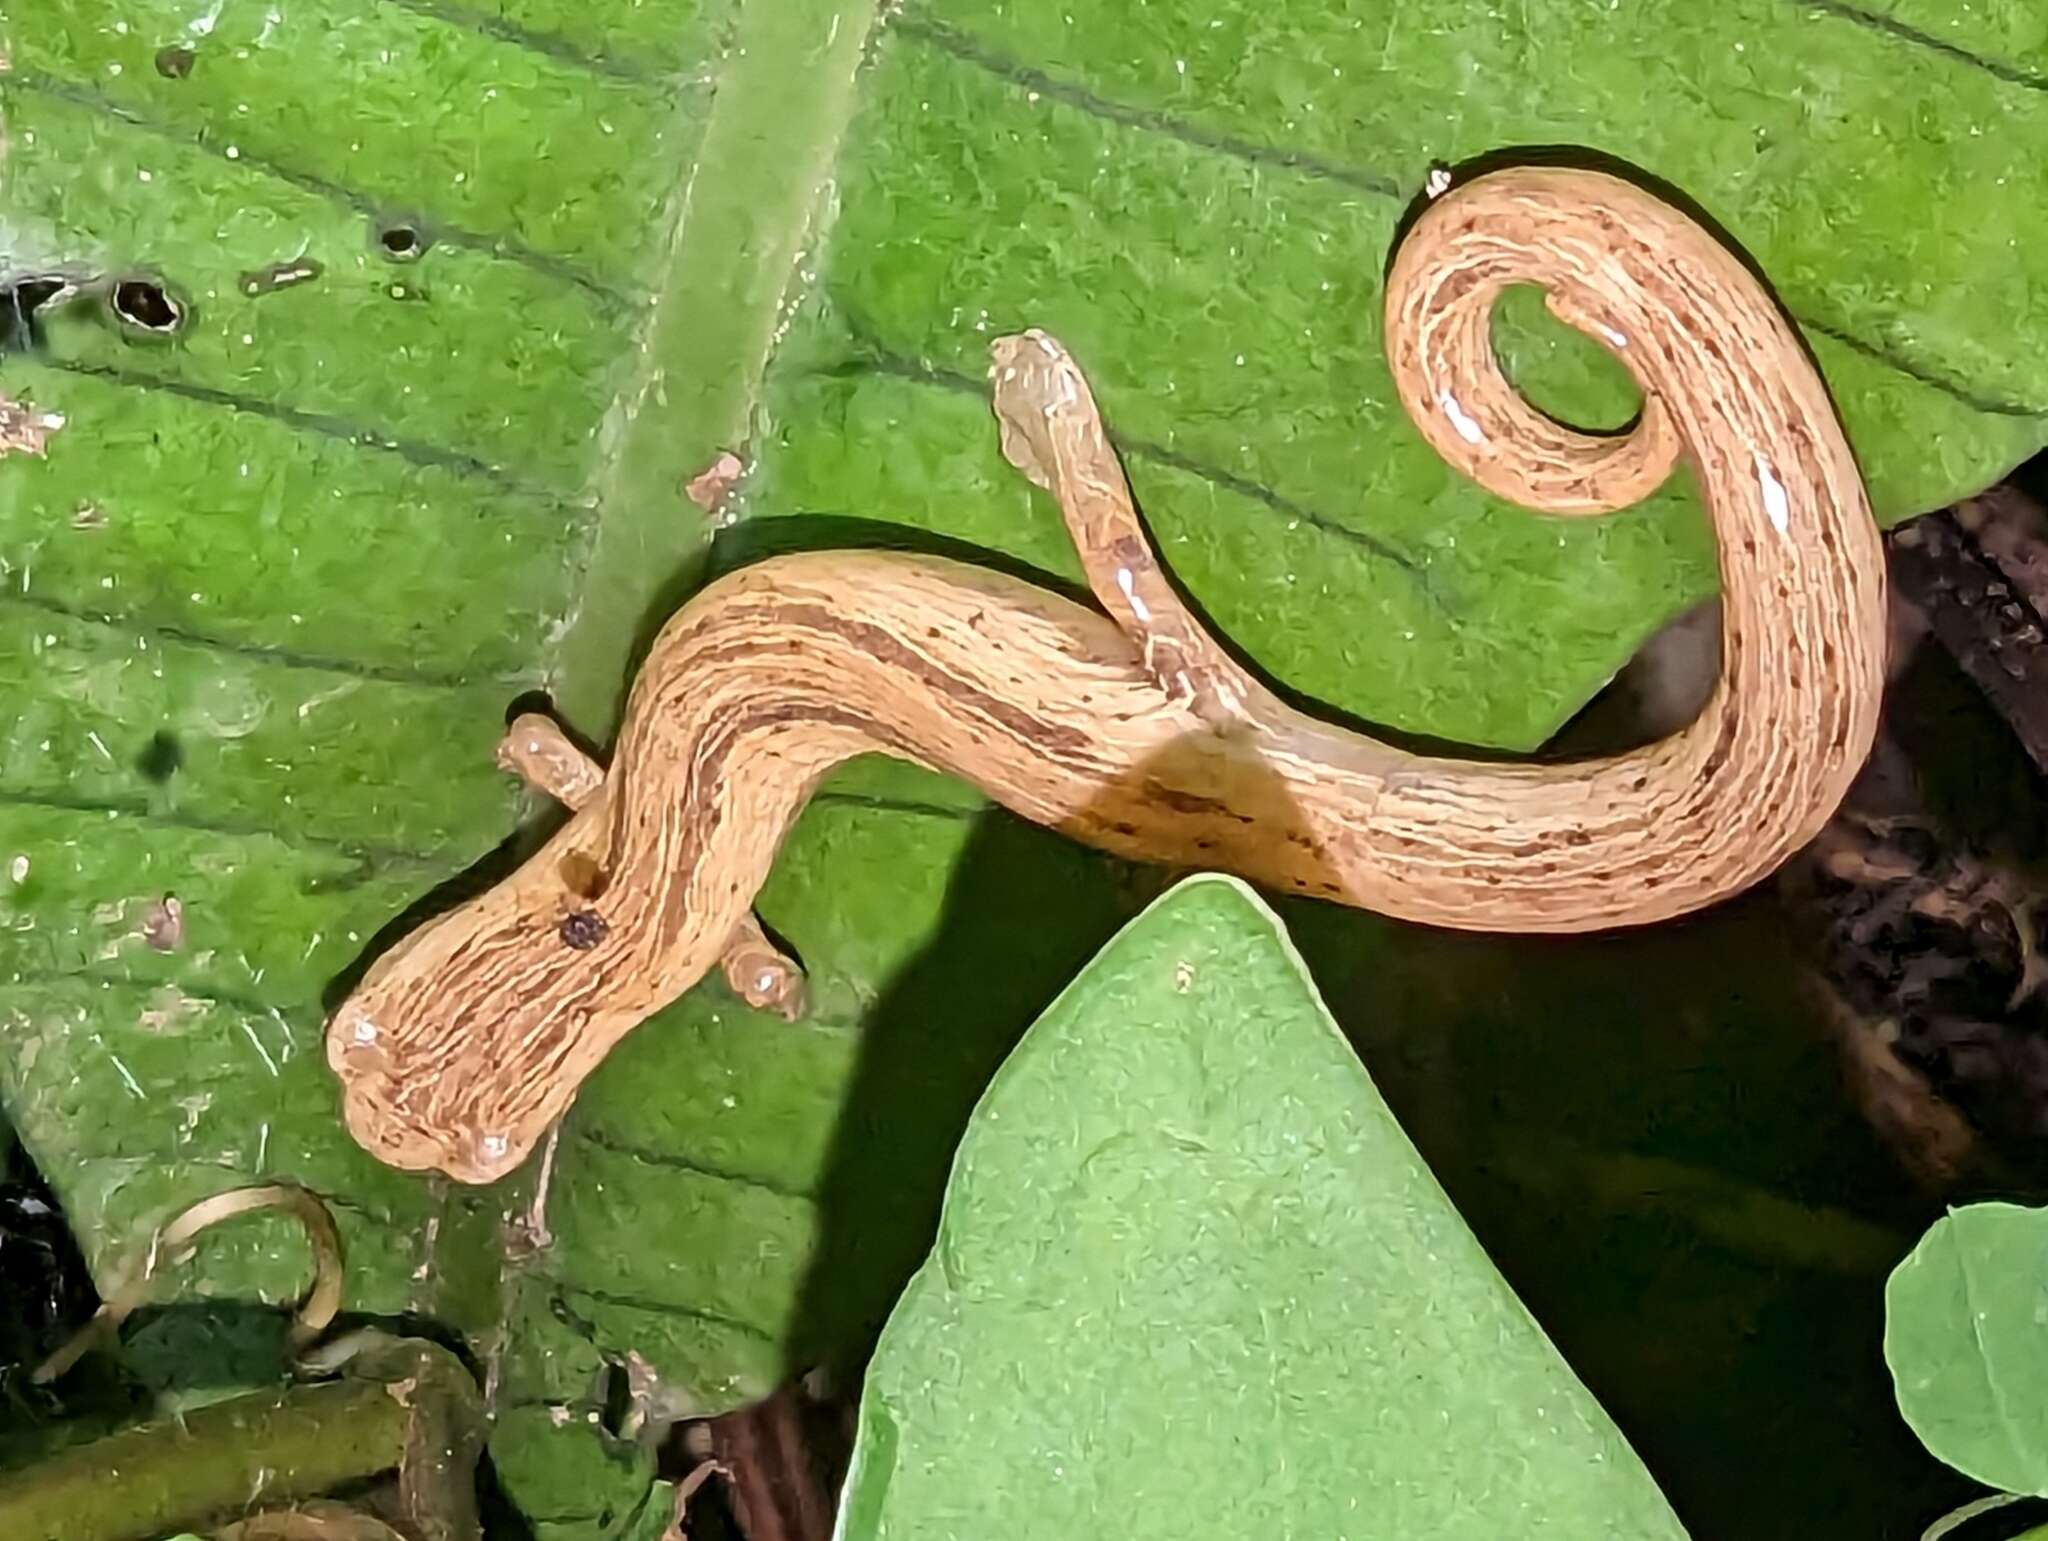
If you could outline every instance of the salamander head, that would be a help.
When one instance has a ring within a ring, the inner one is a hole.
[[[576,1085],[607,1047],[592,1043],[592,1022],[647,1009],[629,983],[645,970],[628,929],[613,923],[602,900],[569,888],[552,844],[497,887],[415,930],[377,960],[329,1020],[327,1058],[344,1087],[344,1117],[353,1136],[382,1162],[405,1169],[438,1169],[466,1183],[494,1181],[518,1164],[573,1097]]]

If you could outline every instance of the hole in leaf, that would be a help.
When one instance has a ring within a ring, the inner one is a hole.
[[[397,262],[413,261],[423,254],[429,244],[428,238],[418,224],[410,220],[394,220],[379,226],[375,236],[377,248],[389,260]]]
[[[38,337],[38,313],[77,294],[78,286],[74,279],[56,273],[38,273],[20,276],[0,284],[0,352],[34,345]]]
[[[162,282],[153,277],[137,276],[114,281],[108,296],[108,305],[118,325],[131,333],[154,337],[168,337],[183,328],[187,310]]]
[[[155,55],[155,66],[158,73],[166,79],[182,80],[190,76],[197,56],[192,48],[181,45],[172,45],[163,48]]]
[[[57,275],[36,275],[20,279],[8,285],[5,292],[9,303],[19,315],[25,318],[72,287],[69,281]]]

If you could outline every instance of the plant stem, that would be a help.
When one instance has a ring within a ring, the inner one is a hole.
[[[0,1476],[0,1536],[10,1541],[148,1541],[265,1506],[311,1497],[397,1469],[409,1522],[429,1541],[474,1541],[473,1475],[478,1425],[475,1387],[458,1361],[434,1345],[405,1340],[359,1362],[340,1380],[242,1396],[72,1448],[34,1466]],[[379,1374],[363,1373],[373,1361]]]
[[[314,1495],[397,1466],[412,1415],[381,1384],[343,1381],[277,1393],[240,1397],[197,1410],[176,1421],[137,1427],[64,1452],[0,1483],[0,1534],[25,1541],[149,1541],[196,1521],[249,1506]]]

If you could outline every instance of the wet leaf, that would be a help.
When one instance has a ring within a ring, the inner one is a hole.
[[[1886,1290],[1885,1352],[1903,1415],[1930,1451],[1969,1476],[2003,1491],[2048,1496],[2048,1210],[1988,1201],[1955,1209],[1935,1224],[1893,1274]]]
[[[491,764],[506,705],[545,682],[591,739],[606,738],[635,642],[704,568],[789,545],[950,537],[1056,577],[1076,571],[1052,507],[1001,462],[979,383],[988,337],[1024,323],[1056,329],[1090,369],[1168,559],[1219,624],[1272,674],[1346,712],[1502,747],[1539,743],[1667,616],[1711,591],[1711,554],[1683,485],[1631,516],[1558,525],[1500,506],[1449,475],[1398,417],[1379,354],[1377,279],[1399,219],[1438,161],[1557,141],[1626,157],[1696,198],[1747,247],[1805,324],[1888,519],[1977,488],[2042,444],[2048,363],[2024,254],[2044,251],[2038,35],[2010,17],[1893,0],[1882,26],[1846,7],[1735,4],[1291,5],[914,5],[881,26],[858,0],[497,0],[486,6],[335,0],[19,0],[1,21],[1,397],[16,449],[0,467],[0,1100],[107,1279],[140,1228],[219,1187],[289,1176],[331,1197],[350,1253],[352,1308],[429,1313],[501,1347],[501,1396],[574,1442],[580,1511],[552,1510],[550,1536],[597,1535],[646,1496],[585,1418],[628,1350],[643,1354],[670,1405],[717,1411],[866,1332],[926,1247],[946,1159],[980,1086],[1018,1032],[1147,893],[1150,880],[994,813],[968,788],[893,766],[853,766],[797,827],[762,905],[811,972],[806,1019],[785,1025],[707,984],[626,1045],[584,1096],[545,1166],[481,1195],[382,1170],[346,1139],[318,1047],[326,995],[394,926],[535,812]],[[1540,405],[1588,425],[1624,422],[1633,404],[1614,366],[1519,297],[1502,314],[1500,348]],[[258,1225],[206,1245],[188,1280],[225,1318],[292,1294],[308,1263],[289,1228]],[[746,469],[711,521],[689,492],[726,452]]]
[[[1340,1035],[1275,916],[1235,879],[1197,878],[1177,887],[1124,929],[1023,1038],[976,1109],[955,1160],[936,1245],[890,1318],[869,1373],[839,1535],[857,1539],[978,1532],[1023,1537],[1087,1534],[1108,1513],[1134,1538],[1249,1535],[1677,1537],[1684,1534],[1632,1452],[1486,1259]]]

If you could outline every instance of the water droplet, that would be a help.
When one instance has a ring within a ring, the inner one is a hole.
[[[239,739],[253,732],[267,716],[269,705],[266,694],[245,677],[217,675],[196,686],[183,717],[187,724],[212,736],[224,739]],[[202,602],[203,596],[194,595],[195,602]]]

